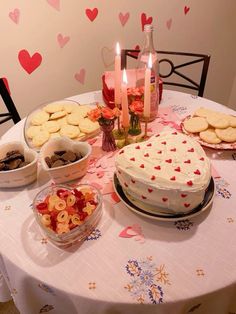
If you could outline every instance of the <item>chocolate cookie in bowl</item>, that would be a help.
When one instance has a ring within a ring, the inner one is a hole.
[[[90,145],[85,142],[76,142],[66,137],[57,138],[51,139],[41,148],[40,153],[40,159],[43,169],[48,173],[52,180],[56,183],[63,183],[78,179],[86,174],[90,155],[92,150]]]

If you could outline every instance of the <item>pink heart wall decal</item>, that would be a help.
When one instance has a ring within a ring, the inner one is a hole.
[[[74,77],[75,77],[76,80],[82,84],[84,84],[85,78],[85,73],[86,73],[85,69],[81,69],[80,72],[77,72]]]
[[[21,65],[25,71],[29,74],[30,74],[36,69],[39,67],[42,61],[42,57],[40,53],[36,52],[31,57],[28,51],[24,49],[24,50],[19,51],[18,55],[18,59]]]
[[[91,21],[93,22],[97,16],[98,14],[98,9],[96,8],[92,9],[94,10],[88,9],[86,9],[86,14],[87,16],[90,20]]]
[[[166,25],[169,30],[170,30],[172,23],[172,21],[171,17],[168,21],[167,19]]]
[[[148,19],[145,13],[142,13],[141,15],[141,19],[142,31],[144,31],[144,25],[149,24],[151,24],[153,20],[153,19],[152,17],[148,17]]]
[[[105,67],[108,67],[114,64],[115,54],[114,50],[112,47],[111,49],[107,47],[103,47],[101,50],[102,61],[103,61]]]
[[[60,0],[47,0],[48,4],[52,6],[52,7],[58,11],[60,11]]]
[[[189,12],[190,8],[190,7],[185,6],[184,9],[184,13],[185,15]]]
[[[67,44],[70,39],[70,37],[68,36],[63,36],[61,33],[57,35],[57,40],[60,47],[62,48]]]
[[[20,11],[17,7],[16,9],[15,9],[11,12],[9,13],[9,17],[13,22],[17,24],[19,23]]]
[[[120,12],[119,15],[119,19],[122,25],[122,26],[126,26],[125,25],[127,22],[130,16],[129,12],[128,12],[124,14]]]

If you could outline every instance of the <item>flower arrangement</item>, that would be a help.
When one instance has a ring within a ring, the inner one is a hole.
[[[141,87],[130,87],[127,89],[128,101],[130,105],[133,101],[142,101],[143,103],[144,99],[144,86],[139,86]]]
[[[98,104],[97,107],[98,108],[93,109],[89,112],[88,113],[88,117],[92,122],[98,121],[100,125],[108,124],[109,125],[113,121],[119,116],[120,116],[120,110],[116,107],[112,109],[108,107],[103,106]]]
[[[144,104],[142,100],[134,100],[129,106],[129,108],[130,114],[134,114],[140,116],[143,114],[144,106]]]

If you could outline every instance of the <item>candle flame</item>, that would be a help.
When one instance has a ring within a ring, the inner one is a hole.
[[[128,84],[127,76],[126,71],[124,68],[123,73],[123,83]]]
[[[116,54],[119,55],[120,55],[120,46],[118,42],[116,44]]]
[[[148,60],[148,68],[151,69],[152,67],[152,56],[150,52]]]

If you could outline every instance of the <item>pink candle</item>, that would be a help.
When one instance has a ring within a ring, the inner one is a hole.
[[[122,124],[124,128],[130,127],[129,126],[129,112],[128,105],[127,88],[127,83],[128,85],[127,77],[125,69],[124,68],[123,72],[122,93]]]
[[[121,104],[121,62],[120,47],[118,42],[116,45],[115,68],[115,104],[116,106]]]
[[[144,112],[143,114],[145,118],[150,118],[150,98],[151,94],[150,87],[151,71],[152,65],[152,59],[151,52],[149,55],[148,64],[145,71],[145,80],[144,97]]]

